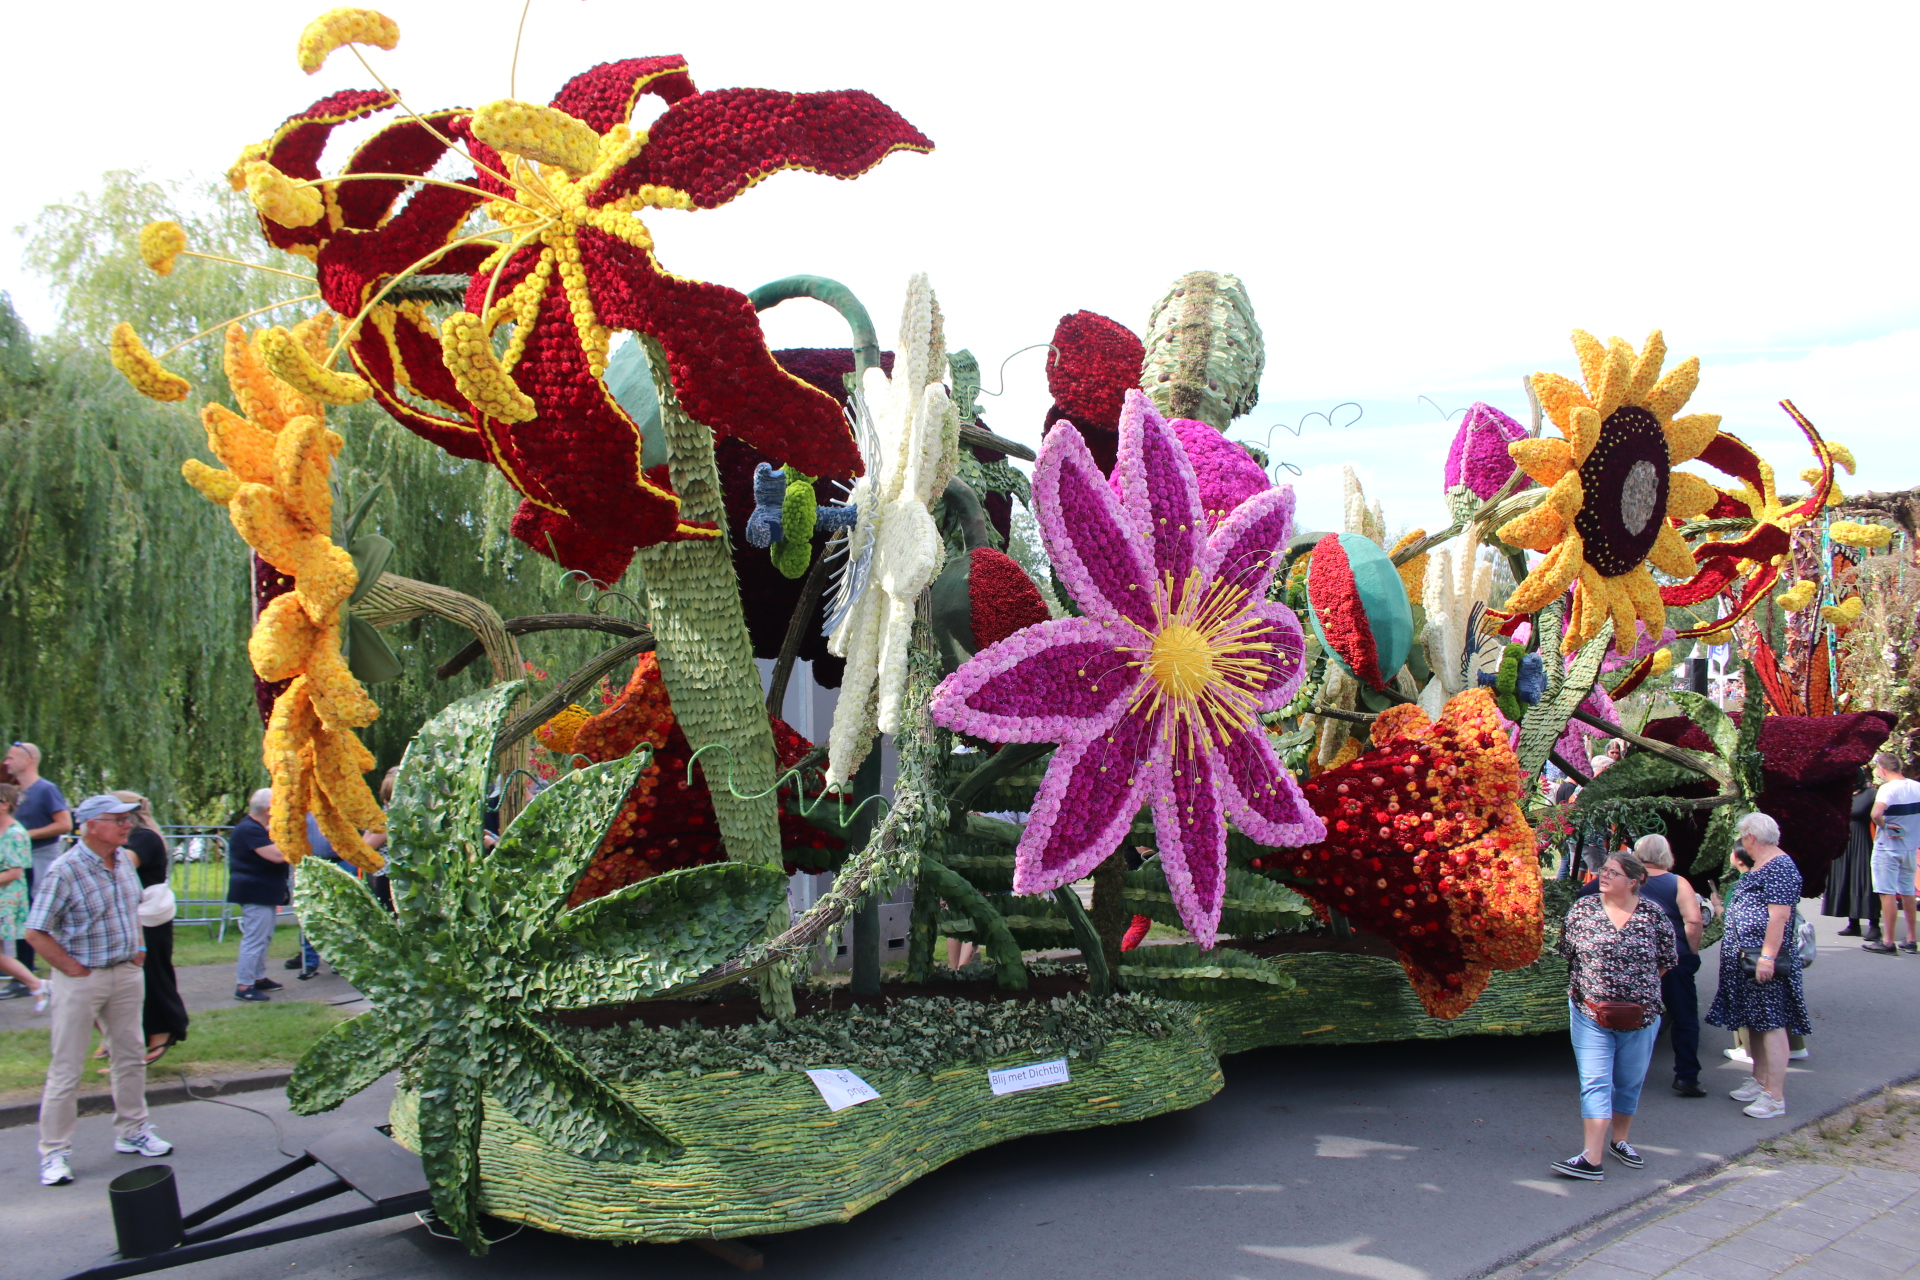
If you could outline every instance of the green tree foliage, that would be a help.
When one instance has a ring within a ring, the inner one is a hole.
[[[186,228],[190,248],[310,275],[310,264],[266,248],[244,201],[221,184],[186,190],[120,171],[84,197],[46,209],[30,230],[26,259],[50,281],[62,303],[61,321],[49,335],[32,336],[0,297],[0,648],[0,730],[45,748],[48,774],[74,796],[110,786],[139,789],[153,798],[164,822],[225,818],[249,789],[265,783],[245,640],[250,628],[247,551],[222,510],[200,498],[179,476],[186,457],[212,461],[196,411],[209,398],[232,404],[221,366],[222,320],[309,289],[294,280],[185,257],[168,277],[156,277],[138,258],[137,233],[149,221],[172,217]],[[479,596],[507,615],[580,609],[559,571],[509,538],[506,527],[517,499],[490,467],[451,458],[367,405],[330,411],[329,423],[348,440],[336,468],[337,510],[378,482],[385,486],[362,530],[383,533],[398,545],[390,571]],[[424,619],[386,633],[406,673],[371,690],[383,714],[362,736],[385,770],[429,716],[492,677],[484,660],[448,682],[433,670],[472,637],[453,624]],[[186,403],[161,405],[135,394],[105,358],[107,334],[125,319],[157,353],[210,327],[217,331],[165,361],[195,384]],[[525,654],[535,666],[561,674],[602,646],[599,636],[562,632],[529,637]],[[247,323],[290,323],[318,306],[307,302]]]

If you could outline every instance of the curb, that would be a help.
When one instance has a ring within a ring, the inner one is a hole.
[[[204,1099],[217,1095],[277,1089],[286,1085],[292,1072],[290,1067],[255,1072],[190,1079],[177,1077],[177,1083],[147,1088],[145,1096],[150,1107]],[[0,1129],[37,1124],[40,1104],[37,1100],[0,1106]],[[76,1099],[79,1116],[110,1114],[114,1111],[111,1093],[106,1092],[83,1093]]]

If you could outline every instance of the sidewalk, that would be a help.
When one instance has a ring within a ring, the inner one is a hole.
[[[1920,1276],[1920,1086],[1901,1085],[1766,1144],[1756,1153],[1697,1185],[1673,1187],[1496,1274],[1504,1280],[1766,1280],[1770,1278],[1880,1280]]]

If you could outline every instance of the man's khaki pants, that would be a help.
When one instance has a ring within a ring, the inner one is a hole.
[[[111,1059],[111,1084],[115,1110],[115,1135],[130,1140],[149,1117],[144,1092],[146,1077],[143,1013],[146,975],[139,965],[124,963],[76,979],[56,970],[52,975],[51,1024],[51,1057],[39,1115],[40,1133],[39,1149],[42,1156],[69,1150],[76,1119],[76,1094],[86,1063],[95,1021],[103,1027]]]

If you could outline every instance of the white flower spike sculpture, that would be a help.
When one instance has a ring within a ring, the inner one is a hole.
[[[870,750],[875,733],[897,731],[916,601],[942,566],[943,542],[929,509],[958,469],[959,420],[943,382],[948,369],[940,312],[926,275],[910,279],[892,378],[876,368],[867,370],[861,396],[874,417],[880,452],[851,495],[860,512],[850,545],[861,546],[871,537],[873,550],[866,586],[829,640],[829,650],[848,660],[829,741],[828,787],[845,787]]]

